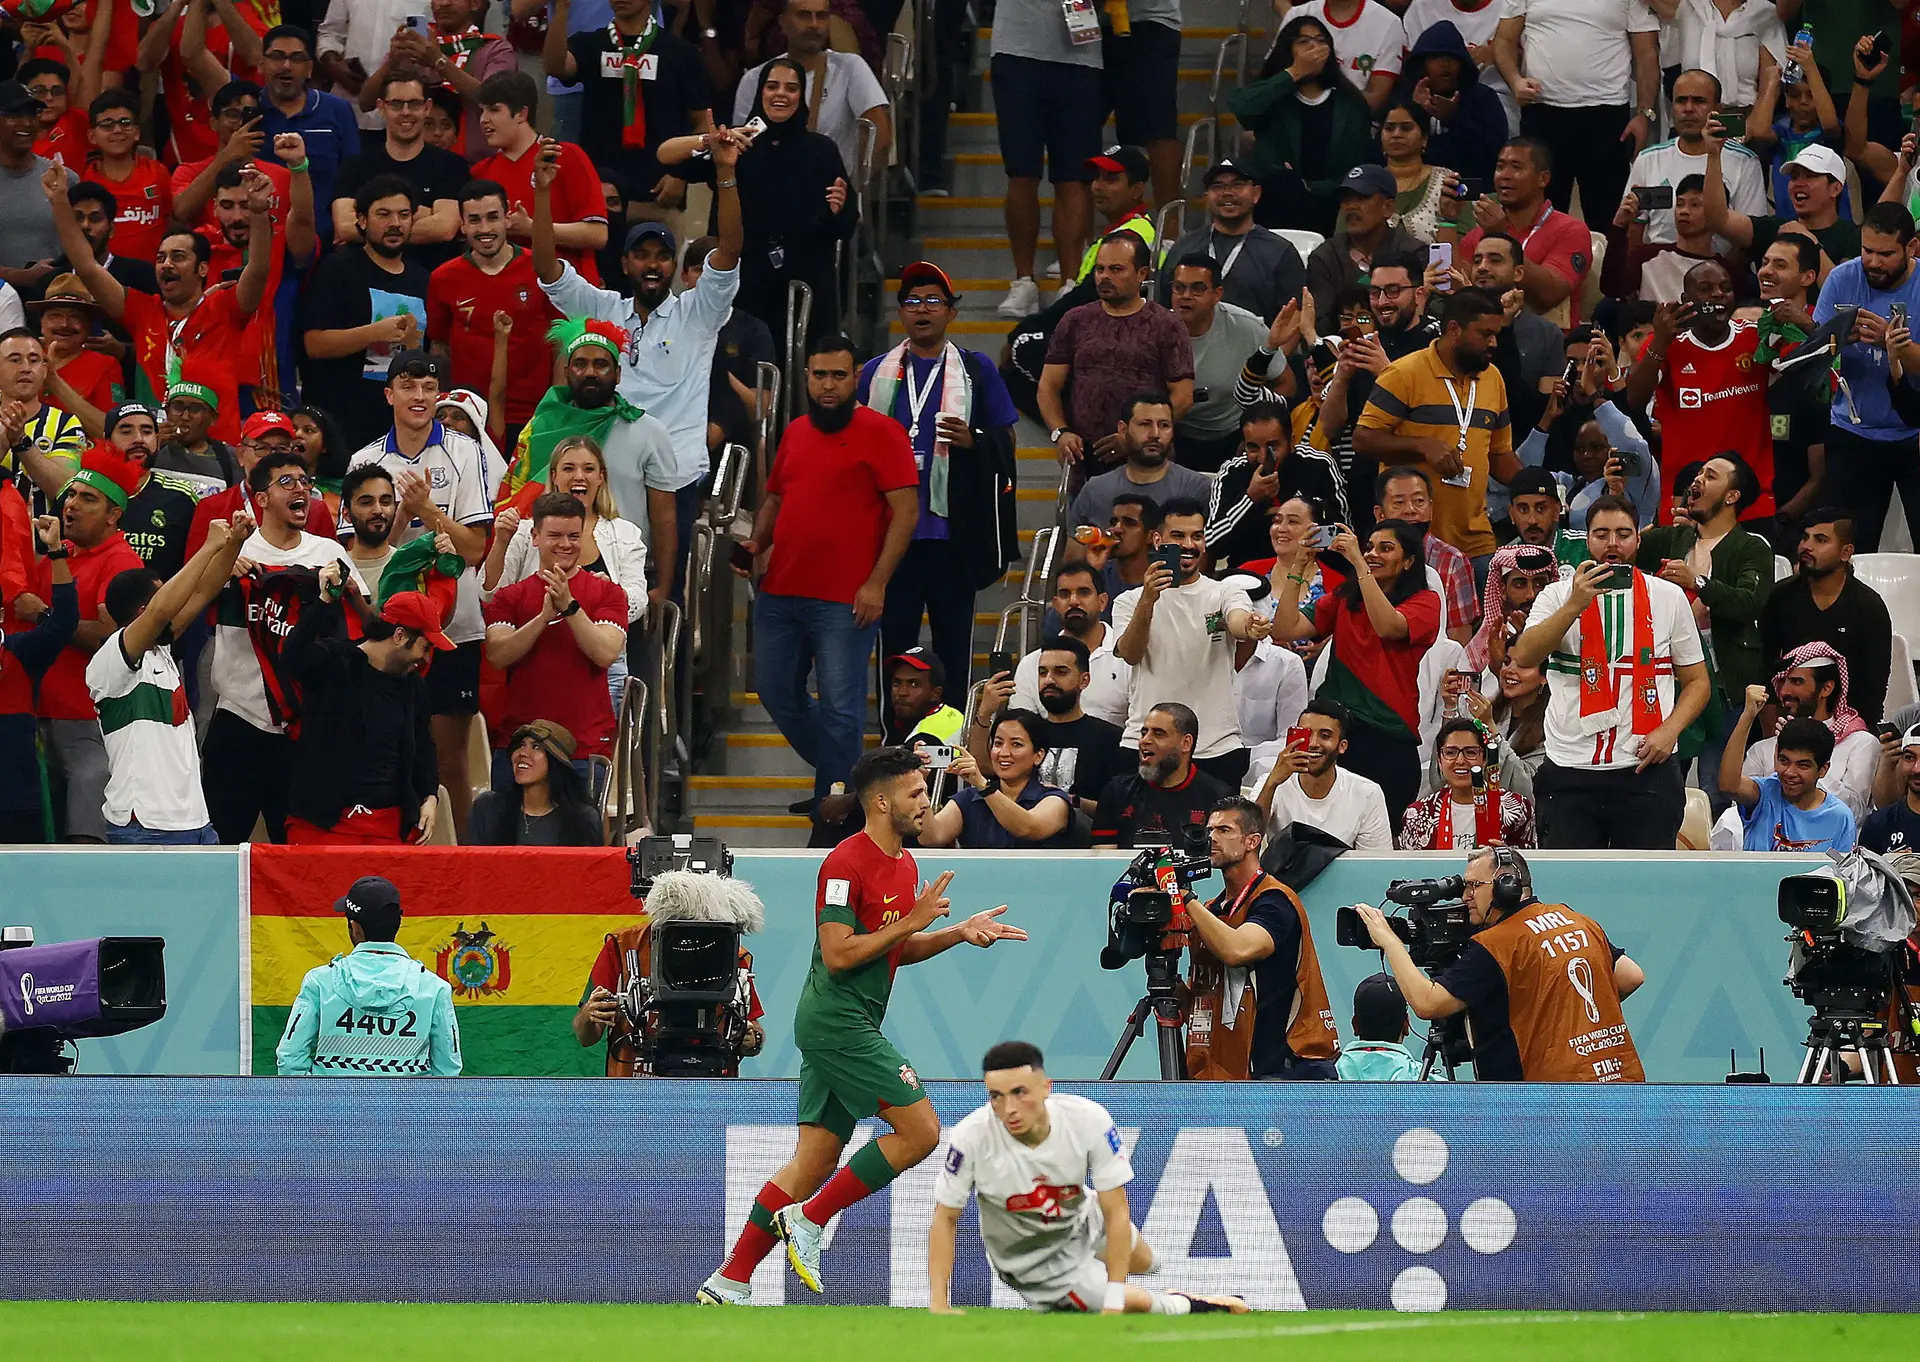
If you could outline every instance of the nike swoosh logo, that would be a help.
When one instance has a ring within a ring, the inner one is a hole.
[[[900,895],[884,896],[883,899],[883,904],[891,904]]]

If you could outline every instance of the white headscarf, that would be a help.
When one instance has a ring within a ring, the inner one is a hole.
[[[456,388],[441,396],[436,407],[436,416],[440,407],[452,406],[463,412],[474,424],[483,455],[483,478],[490,497],[495,495],[507,471],[506,462],[488,431],[489,406],[486,400],[470,389]]]

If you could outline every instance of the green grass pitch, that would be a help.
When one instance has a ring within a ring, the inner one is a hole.
[[[699,1308],[691,1306],[113,1303],[0,1303],[0,1351],[12,1358],[112,1359],[116,1362],[336,1362],[361,1358],[429,1362],[579,1362],[589,1358],[663,1356],[693,1362],[724,1358],[837,1359],[906,1352],[918,1362],[976,1362],[985,1357],[1071,1362],[1193,1359],[1226,1362],[1251,1350],[1291,1362],[1335,1362],[1408,1357],[1424,1362],[1600,1362],[1611,1359],[1743,1362],[1762,1357],[1808,1362],[1906,1354],[1916,1338],[1913,1318],[1896,1315],[1628,1314],[1309,1312],[1245,1316],[1085,1318],[975,1309],[959,1319],[875,1307]]]

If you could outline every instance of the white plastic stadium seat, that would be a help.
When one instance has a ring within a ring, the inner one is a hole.
[[[1676,839],[1676,851],[1709,851],[1712,820],[1709,800],[1705,792],[1697,787],[1688,787],[1685,792],[1685,811],[1682,824]]]
[[[1304,261],[1314,250],[1324,243],[1325,237],[1318,233],[1309,230],[1280,228],[1275,230],[1277,234],[1291,243]]]
[[[1884,712],[1889,715],[1900,709],[1920,702],[1920,688],[1916,684],[1910,647],[1904,634],[1896,630],[1892,636],[1889,677]]]
[[[1889,612],[1893,632],[1910,640],[1920,639],[1920,553],[1860,553],[1851,560],[1856,577],[1881,595]]]
[[[1781,555],[1775,554],[1774,559],[1774,579],[1776,583],[1785,580],[1793,575],[1794,565],[1792,561]]]

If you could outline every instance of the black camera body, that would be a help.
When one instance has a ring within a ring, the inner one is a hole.
[[[627,981],[617,1000],[631,1031],[624,1039],[632,1048],[635,1073],[659,1077],[736,1077],[748,1044],[752,995],[750,970],[741,963],[741,937],[764,926],[764,907],[748,885],[730,878],[734,855],[719,838],[677,835],[645,839],[629,851],[634,897],[645,899],[648,917],[646,969],[639,968],[638,949],[629,952],[621,973]]]
[[[1109,900],[1107,942],[1099,955],[1102,969],[1117,970],[1137,959],[1164,952],[1177,953],[1185,944],[1185,916],[1178,910],[1171,893],[1161,887],[1156,872],[1160,857],[1168,857],[1181,893],[1190,891],[1191,881],[1211,875],[1213,866],[1205,855],[1184,854],[1169,848],[1151,847],[1141,851],[1113,887]]]
[[[1463,898],[1464,878],[1458,875],[1438,879],[1395,881],[1388,886],[1385,898],[1408,909],[1405,916],[1389,916],[1386,922],[1405,946],[1416,965],[1429,972],[1444,968],[1457,958],[1462,948],[1480,928],[1471,923]],[[1342,946],[1370,950],[1377,949],[1354,907],[1342,907],[1336,917],[1336,943]]]
[[[1786,984],[1796,996],[1819,1013],[1870,1014],[1882,1009],[1895,991],[1890,955],[1870,950],[1847,939],[1848,890],[1843,880],[1823,873],[1784,877],[1778,889],[1777,912],[1782,923],[1794,929],[1786,938],[1791,946]]]

